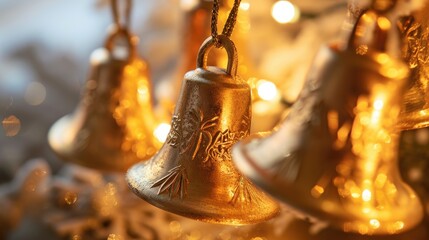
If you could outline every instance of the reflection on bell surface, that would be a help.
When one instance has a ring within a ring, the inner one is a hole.
[[[429,20],[427,16],[429,12],[429,3],[427,3],[423,9],[412,16],[403,19],[400,24],[402,33],[404,40],[404,44],[403,55],[411,70],[410,73],[410,79],[404,97],[402,109],[400,116],[399,127],[403,130],[415,129],[429,126],[429,51],[427,46],[429,42]]]
[[[220,34],[219,41],[226,48],[229,58],[227,71],[216,67],[207,67],[207,55],[216,42],[211,38],[205,41],[199,52],[197,69],[186,73],[181,92],[172,121],[172,126],[166,142],[155,156],[149,161],[135,165],[127,172],[127,180],[130,187],[136,194],[153,205],[168,211],[187,217],[208,222],[238,225],[263,221],[275,216],[278,212],[278,206],[273,200],[257,189],[237,172],[231,160],[230,149],[233,144],[249,134],[250,126],[250,87],[236,75],[237,67],[237,54],[234,44],[226,37]]]
[[[369,11],[362,16],[364,23],[375,23],[374,41],[365,47],[355,44],[357,38],[361,39],[355,28],[348,46],[344,51],[331,47],[322,48],[315,59],[305,86],[287,118],[269,135],[251,137],[233,146],[233,159],[240,171],[254,183],[296,210],[330,224],[345,231],[363,234],[392,234],[402,232],[415,226],[421,221],[423,213],[421,203],[413,190],[401,180],[397,164],[398,136],[396,129],[397,119],[401,104],[401,98],[407,79],[408,70],[406,65],[383,52],[383,42],[378,42],[386,34],[390,26],[384,17]]]
[[[110,35],[104,48],[95,50],[91,57],[91,71],[86,86],[85,93],[79,105],[73,114],[67,115],[56,122],[49,131],[48,139],[50,145],[56,154],[63,159],[81,165],[102,170],[115,171],[125,171],[134,163],[150,158],[162,144],[153,135],[156,123],[152,108],[151,87],[146,62],[136,56],[136,37],[130,35],[126,29],[117,28]],[[121,38],[127,42],[127,49],[115,47],[115,42]]]

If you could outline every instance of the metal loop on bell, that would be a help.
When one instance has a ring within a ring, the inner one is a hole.
[[[123,37],[125,40],[128,50],[128,60],[130,60],[136,56],[137,55],[136,46],[136,42],[135,40],[136,36],[131,35],[127,28],[124,28],[116,26],[115,27],[114,31],[110,34],[106,40],[105,45],[105,47],[108,51],[112,53],[115,46],[115,42],[119,37]]]
[[[207,69],[207,63],[208,55],[210,51],[213,47],[216,47],[216,43],[219,43],[223,47],[224,47],[228,55],[228,62],[226,72],[234,78],[237,74],[238,56],[236,48],[234,44],[227,36],[223,35],[217,35],[217,41],[211,36],[206,39],[200,48],[197,58],[197,68]]]
[[[373,35],[369,43],[366,44],[367,50],[374,50],[382,52],[386,50],[386,44],[388,39],[388,35],[391,29],[391,24],[390,20],[386,17],[382,15],[380,16],[376,11],[367,9],[368,10],[363,11],[358,18],[356,23],[353,28],[351,33],[346,47],[348,50],[352,50],[356,48],[356,43],[359,38],[363,39],[366,35],[360,36],[357,34],[358,30],[363,33],[362,29],[367,30],[374,26],[374,30],[372,32]]]

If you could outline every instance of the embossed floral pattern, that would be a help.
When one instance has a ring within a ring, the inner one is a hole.
[[[240,128],[245,129],[244,131],[240,131],[234,132],[229,129],[222,131],[213,131],[213,128],[219,124],[219,116],[215,116],[205,120],[203,113],[199,110],[193,109],[186,113],[183,119],[178,115],[174,115],[172,121],[172,127],[168,136],[166,143],[174,148],[178,148],[181,161],[187,161],[196,159],[198,154],[201,158],[203,163],[210,161],[218,161],[231,160],[231,147],[236,142],[249,134],[250,119],[245,116],[242,121]],[[159,187],[158,194],[168,193],[170,197],[178,196],[182,199],[186,194],[186,189],[189,182],[185,167],[181,164],[168,171],[166,175],[159,179],[151,186],[152,188]],[[237,191],[241,192],[241,190],[237,188]]]

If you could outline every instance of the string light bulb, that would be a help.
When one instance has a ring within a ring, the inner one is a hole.
[[[279,23],[284,24],[296,22],[299,18],[300,17],[300,13],[299,9],[295,5],[288,1],[284,0],[280,0],[275,3],[272,7],[271,12],[273,18]]]

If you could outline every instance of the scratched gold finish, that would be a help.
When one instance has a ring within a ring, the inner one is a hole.
[[[396,132],[397,120],[408,72],[407,65],[383,52],[383,42],[376,41],[368,44],[366,52],[355,51],[360,48],[356,44],[357,32],[355,27],[348,47],[344,50],[328,47],[322,48],[316,57],[304,88],[288,116],[272,133],[248,138],[233,147],[233,159],[240,171],[254,183],[297,211],[326,222],[347,232],[355,232],[361,234],[393,234],[405,231],[417,225],[421,221],[423,213],[421,204],[415,193],[401,178],[397,164],[398,133]],[[389,29],[377,13],[370,11],[361,16],[371,25],[383,23],[383,26],[375,26],[375,36],[383,36]]]
[[[204,42],[199,52],[197,62],[197,69],[189,72],[185,76],[180,95],[171,124],[172,128],[165,143],[160,150],[150,161],[137,164],[130,169],[127,174],[127,180],[130,187],[136,194],[148,202],[162,209],[187,217],[207,222],[238,225],[258,222],[266,220],[278,214],[278,205],[239,174],[232,163],[230,152],[231,146],[236,142],[249,134],[251,110],[250,105],[250,87],[237,76],[237,53],[233,42],[223,35],[219,35],[219,41],[225,48],[229,58],[226,71],[216,67],[207,67],[207,59],[209,51],[214,47],[215,41],[210,37]]]
[[[404,102],[400,116],[399,126],[403,130],[415,129],[429,126],[429,21],[427,15],[429,11],[429,4],[426,4],[425,8],[413,16],[408,17],[401,21],[401,28],[404,39],[404,43],[403,55],[410,68],[410,78],[404,98]]]
[[[161,145],[153,134],[156,122],[152,111],[151,85],[148,76],[148,71],[146,62],[138,57],[136,51],[136,37],[130,35],[126,29],[116,28],[106,41],[105,47],[94,51],[91,57],[91,71],[86,86],[85,93],[79,105],[73,114],[67,115],[56,122],[49,131],[48,139],[51,147],[58,156],[65,160],[81,165],[102,170],[113,171],[126,171],[132,164],[149,158],[154,155]],[[115,42],[120,38],[126,39],[128,56],[123,56],[114,50],[126,50],[115,47]]]

